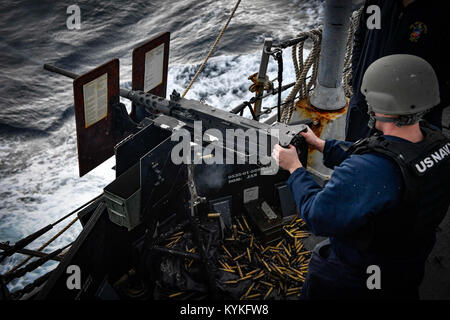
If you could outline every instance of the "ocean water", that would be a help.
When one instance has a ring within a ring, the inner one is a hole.
[[[131,53],[133,48],[164,31],[171,31],[168,93],[175,89],[181,93],[188,84],[226,21],[236,1],[213,0],[119,1],[31,1],[4,1],[0,2],[0,226],[0,242],[13,242],[51,223],[101,193],[103,188],[114,179],[113,157],[82,178],[78,177],[76,135],[73,109],[72,80],[43,70],[43,63],[54,64],[77,73],[83,73],[113,58],[120,58],[121,86],[130,88],[131,84]],[[258,71],[262,46],[265,36],[280,40],[294,37],[297,33],[318,27],[322,20],[322,0],[243,0],[210,61],[185,98],[203,100],[210,105],[228,110],[253,96],[248,90],[251,83],[246,77]],[[9,284],[10,290],[18,289],[56,266],[50,261],[42,267]],[[76,4],[81,8],[81,30],[67,30],[67,7]],[[44,251],[49,252],[74,240],[81,230],[81,225],[77,223]],[[285,50],[284,85],[295,79],[290,50]],[[5,261],[0,267],[1,274],[24,259],[24,255],[16,254]],[[36,249],[64,226],[69,219],[41,238],[32,243],[28,248]],[[276,77],[276,64],[271,60],[268,71],[271,80]],[[263,106],[275,106],[276,96],[264,101]]]

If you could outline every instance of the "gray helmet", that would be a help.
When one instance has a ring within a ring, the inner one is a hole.
[[[396,54],[379,58],[369,66],[364,75],[361,88],[361,92],[365,95],[369,108],[369,112],[375,112],[390,115],[403,115],[422,114],[440,102],[438,81],[435,72],[429,63],[423,59],[414,55],[400,54]]]

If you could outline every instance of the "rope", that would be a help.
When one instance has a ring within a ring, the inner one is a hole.
[[[292,59],[295,71],[296,81],[294,87],[285,99],[283,103],[284,107],[282,109],[281,122],[285,123],[289,122],[295,109],[295,100],[307,98],[312,87],[317,81],[318,66],[320,57],[320,48],[322,33],[322,29],[320,28],[298,34],[297,37],[307,36],[305,40],[292,47]],[[352,73],[351,63],[352,59],[353,40],[354,32],[356,31],[363,8],[363,6],[350,17],[351,22],[347,37],[346,52],[344,63],[344,70],[342,80],[343,87],[346,97],[351,97],[353,93],[351,85]],[[304,42],[309,39],[313,41],[312,48],[305,62],[303,57]],[[311,69],[311,77],[307,83],[307,75]]]
[[[241,1],[242,0],[238,0],[230,16],[215,41],[208,54],[204,60],[200,67],[187,87],[183,93],[181,97],[184,98],[187,93],[203,69],[216,47],[228,26],[236,11]]]
[[[351,67],[353,48],[353,40],[354,34],[358,26],[359,22],[363,10],[363,6],[360,9],[354,12],[350,19],[351,20],[347,40],[346,49],[346,53],[344,65],[344,70],[342,82],[343,87],[346,97],[350,98],[353,94],[351,82],[352,78],[352,67]]]
[[[306,36],[306,39],[298,44],[292,47],[292,56],[296,77],[296,82],[293,88],[289,94],[285,99],[283,103],[284,106],[281,111],[281,122],[288,123],[295,109],[295,99],[298,93],[299,93],[298,99],[302,99],[307,97],[310,90],[316,81],[317,77],[317,73],[320,54],[320,49],[322,30],[320,28],[298,34],[297,37],[302,37]],[[312,39],[313,44],[312,48],[305,62],[303,59],[304,42],[309,39]],[[311,68],[311,76],[308,81],[306,81],[308,72]]]
[[[40,247],[35,251],[38,251],[39,252],[43,250],[44,249],[55,240],[71,227],[78,219],[78,217],[77,217],[74,219],[56,234],[50,239]],[[32,256],[30,256],[26,258],[21,262],[8,271],[8,273],[12,273],[13,272],[24,265],[30,260],[32,259]]]

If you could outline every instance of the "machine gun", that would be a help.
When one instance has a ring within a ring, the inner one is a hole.
[[[202,197],[214,198],[232,196],[234,212],[243,211],[243,205],[259,199],[266,188],[270,189],[265,197],[270,202],[280,206],[279,196],[273,189],[273,185],[283,183],[287,177],[285,172],[279,172],[270,156],[274,144],[278,143],[285,147],[292,143],[297,149],[302,163],[306,165],[307,147],[299,132],[307,130],[305,124],[288,125],[276,122],[270,125],[219,109],[200,102],[183,98],[174,90],[169,99],[139,90],[130,90],[118,87],[118,60],[113,60],[89,72],[79,76],[69,71],[49,65],[43,65],[47,70],[74,78],[74,89],[80,168],[80,174],[84,174],[99,164],[113,151],[116,157],[116,180],[105,188],[105,195],[108,200],[108,207],[111,221],[130,230],[138,225],[170,194],[170,190],[177,190],[183,183],[176,180],[180,173],[181,166],[169,158],[176,144],[173,136],[180,136],[180,131],[189,135],[188,155],[183,154],[183,165],[195,164],[195,183]],[[104,113],[105,117],[92,124],[92,119],[88,124],[89,113],[94,113],[88,103],[95,98],[97,105],[93,105],[98,110],[104,108],[98,104],[102,99],[109,102]],[[118,102],[120,96],[133,102],[133,115],[128,115],[124,105]],[[295,211],[291,201],[289,210],[285,211],[285,216],[290,216]],[[85,89],[90,86],[95,88],[90,93]],[[103,159],[98,154],[100,149],[103,150]],[[112,91],[108,85],[114,79]],[[213,157],[214,161],[201,161]],[[94,132],[91,127],[97,127]],[[104,150],[109,145],[110,150]]]
[[[105,194],[110,197],[110,217],[112,221],[131,230],[142,221],[149,203],[156,203],[169,189],[173,189],[173,180],[180,170],[168,157],[176,144],[172,137],[176,132],[182,130],[191,134],[191,142],[198,147],[192,147],[198,159],[191,159],[196,166],[197,180],[203,180],[205,175],[215,177],[217,181],[212,181],[208,184],[216,186],[213,188],[203,187],[203,183],[197,184],[200,190],[212,189],[216,194],[218,189],[260,176],[267,176],[265,180],[272,181],[275,175],[281,183],[287,176],[274,167],[269,155],[275,142],[285,147],[292,143],[297,149],[302,162],[306,165],[307,147],[299,133],[306,130],[306,124],[287,125],[278,122],[271,125],[243,117],[196,101],[183,98],[174,90],[169,100],[140,90],[129,90],[121,88],[119,95],[132,101],[138,114],[143,114],[138,123],[128,115],[123,104],[117,103],[118,97],[112,97],[108,100],[113,101],[111,125],[105,131],[107,136],[119,137],[119,141],[114,147],[117,180],[105,188]],[[195,163],[212,154],[203,152],[208,149],[208,143],[215,145],[213,150],[223,152],[219,159],[231,160],[231,164],[210,162],[206,163]],[[45,64],[45,69],[65,75],[71,75],[78,80],[88,77],[92,72],[98,73],[98,69],[79,77],[65,70]],[[95,159],[95,154],[80,157],[80,168],[84,159]],[[220,177],[217,172],[219,165],[227,168],[221,170],[224,174]],[[170,186],[160,187],[166,181],[170,181]],[[254,187],[260,184],[259,179],[255,179]],[[108,68],[108,64],[115,63],[114,60],[100,68]],[[242,194],[240,202],[247,202]],[[245,193],[246,188],[243,184],[241,191]],[[84,147],[79,142],[79,152]],[[88,167],[93,168],[93,164],[88,162]],[[75,97],[75,101],[81,101],[79,97]],[[125,188],[128,193],[121,193]],[[129,195],[130,190],[136,191]]]
[[[211,262],[226,234],[235,229],[236,218],[244,217],[249,230],[263,243],[271,243],[281,238],[283,224],[297,214],[295,203],[285,183],[288,177],[288,171],[278,170],[270,156],[275,142],[285,147],[291,144],[296,146],[302,162],[306,167],[307,145],[299,133],[307,128],[305,124],[264,123],[216,108],[200,102],[183,98],[175,91],[166,100],[169,40],[169,34],[165,33],[133,50],[133,68],[131,89],[119,87],[119,60],[115,59],[81,75],[50,65],[44,65],[45,69],[73,78],[74,102],[80,177],[115,155],[116,179],[105,187],[97,207],[77,213],[84,228],[64,258],[39,292],[37,299],[57,297],[76,299],[103,296],[113,285],[116,290],[122,276],[134,274],[150,288],[163,277],[155,267],[162,263],[162,254],[199,261],[204,267],[199,274],[206,275],[208,291],[213,295],[216,281]],[[71,265],[78,265],[82,271],[82,290],[78,292],[68,290],[66,284],[66,268]],[[163,248],[164,239],[169,239],[181,232],[186,232],[185,243],[174,249],[167,245]],[[120,97],[130,100],[133,105],[129,114]],[[188,246],[197,248],[196,255],[186,251]],[[194,291],[205,292],[200,287]]]

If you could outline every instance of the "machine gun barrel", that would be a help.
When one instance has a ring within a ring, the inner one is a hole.
[[[44,64],[43,68],[48,71],[62,75],[63,75],[72,79],[75,79],[80,76],[80,75],[67,70],[53,65],[48,64]],[[125,97],[123,98],[128,98],[128,96],[130,92],[130,90],[124,88],[120,88],[120,96]]]
[[[60,74],[73,79],[77,78],[79,75],[77,74],[61,68],[48,64],[44,64],[43,68],[51,72]]]

